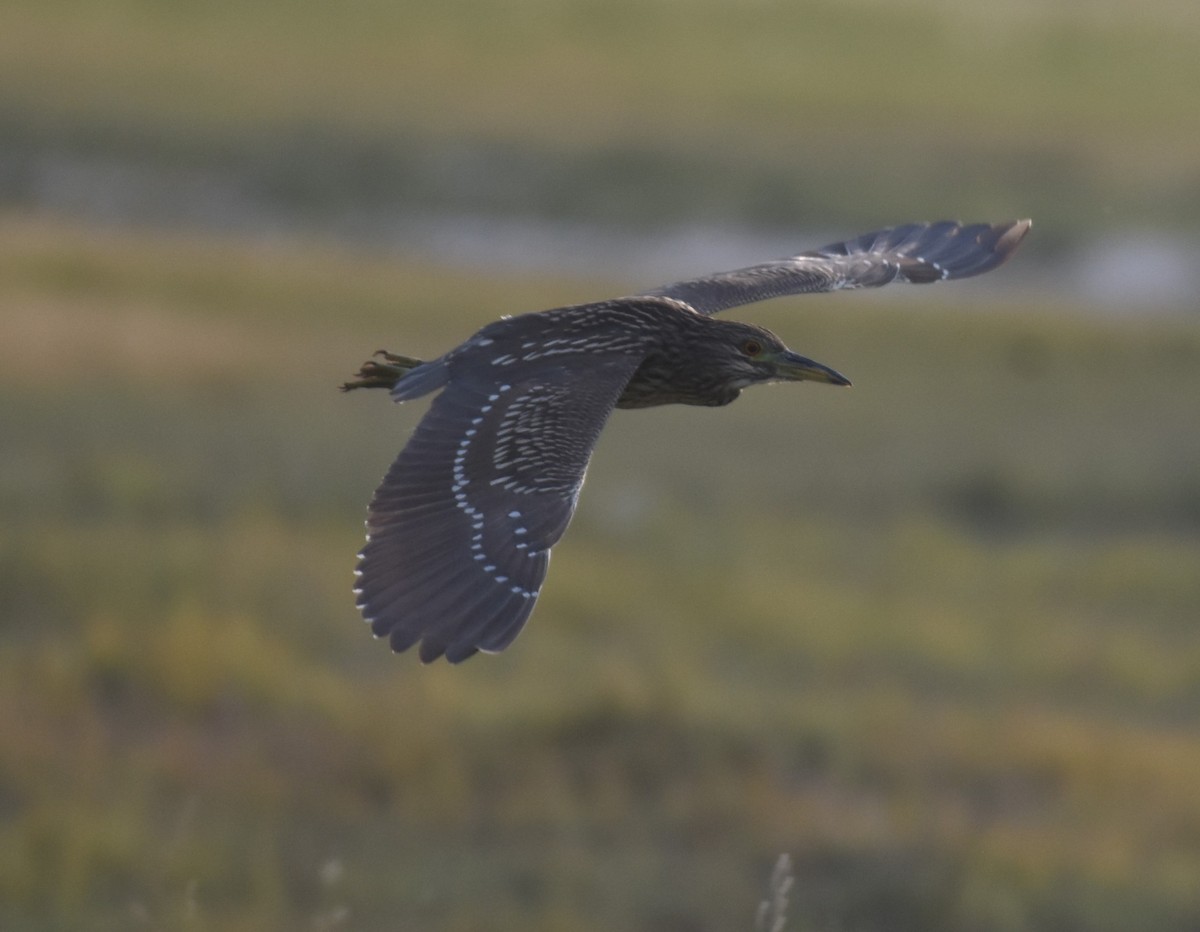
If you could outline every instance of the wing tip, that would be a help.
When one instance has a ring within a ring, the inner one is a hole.
[[[1029,217],[995,225],[993,229],[1001,230],[993,248],[996,253],[1002,257],[1001,262],[1005,261],[1012,255],[1031,229],[1033,221]]]
[[[1010,259],[1032,227],[1032,219],[1025,218],[995,223],[965,223],[947,220],[916,225],[915,231],[904,238],[908,241],[894,249],[902,255],[899,261],[902,279],[912,284],[923,284],[978,276],[999,267]]]

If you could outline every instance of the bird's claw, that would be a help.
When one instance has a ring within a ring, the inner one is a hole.
[[[424,361],[411,357],[395,354],[383,349],[379,349],[372,355],[375,357],[381,357],[387,362],[404,368],[406,371],[422,364]]]
[[[340,390],[344,392],[362,388],[383,388],[390,389],[410,371],[424,362],[415,358],[393,354],[385,350],[378,350],[372,356],[381,357],[387,362],[377,362],[374,358],[365,362],[361,365],[356,378],[341,385]]]

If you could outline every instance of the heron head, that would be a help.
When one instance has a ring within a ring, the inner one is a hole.
[[[752,384],[779,381],[812,381],[848,387],[851,381],[835,370],[789,349],[777,336],[767,329],[750,324],[723,321],[722,362],[739,388]]]

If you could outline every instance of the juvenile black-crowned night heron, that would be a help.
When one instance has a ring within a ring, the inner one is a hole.
[[[427,362],[380,351],[344,388],[387,388],[398,403],[441,390],[370,501],[367,539],[358,563],[357,604],[377,637],[388,637],[393,650],[403,651],[420,641],[420,660],[460,662],[479,651],[498,652],[510,644],[531,614],[546,574],[550,549],[560,539],[573,513],[591,452],[612,409],[677,404],[723,407],[754,383],[807,380],[847,386],[850,381],[833,369],[790,351],[772,332],[750,324],[714,319],[711,315],[729,308],[783,295],[881,286],[894,282],[927,283],[982,274],[1006,261],[1030,228],[1029,220],[988,225],[947,222],[898,226],[781,260],[656,288],[633,296],[505,318],[488,325],[445,355]]]

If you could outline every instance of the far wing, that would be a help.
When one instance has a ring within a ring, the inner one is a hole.
[[[974,276],[996,268],[1010,257],[1031,226],[1029,219],[995,224],[963,225],[957,222],[917,223],[885,229],[795,256],[714,275],[667,285],[642,294],[671,297],[686,303],[701,314],[711,315],[729,308],[784,295],[833,291],[848,288],[879,287],[893,282],[924,283]]]

